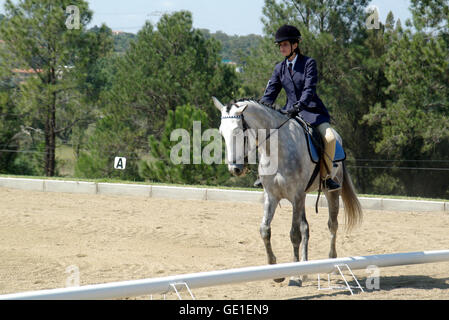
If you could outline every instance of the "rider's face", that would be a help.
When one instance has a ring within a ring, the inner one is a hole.
[[[291,44],[290,41],[286,40],[287,41],[283,41],[278,44],[281,54],[285,57],[289,56],[293,50],[294,51],[298,46],[298,43]]]

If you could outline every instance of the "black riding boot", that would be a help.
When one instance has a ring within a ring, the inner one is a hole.
[[[324,182],[325,188],[329,191],[327,192],[332,192],[340,190],[341,188],[340,184],[339,184],[332,179],[330,178],[329,178]]]

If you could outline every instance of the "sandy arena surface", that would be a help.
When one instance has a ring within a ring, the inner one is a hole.
[[[262,205],[225,202],[172,200],[151,198],[47,193],[0,188],[0,294],[63,287],[73,276],[70,266],[79,268],[81,285],[131,280],[267,264],[265,250],[259,234],[259,227],[263,213]],[[345,290],[317,291],[317,276],[312,274],[302,287],[288,286],[288,279],[280,284],[270,280],[198,289],[194,289],[196,299],[449,299],[449,262],[420,265],[382,268],[380,272],[380,290],[369,290],[352,296]],[[449,214],[442,212],[425,213],[365,211],[364,224],[350,234],[345,234],[341,209],[337,247],[338,257],[417,251],[449,249]],[[278,208],[272,226],[272,244],[279,263],[292,262],[292,249],[290,239],[291,207]],[[310,229],[309,256],[311,260],[327,258],[330,238],[327,227],[327,209],[321,209],[317,216],[313,208],[307,208]],[[364,288],[369,274],[364,270],[355,270],[355,274]],[[175,299],[176,295],[169,293],[166,299]],[[149,299],[148,295],[129,299]],[[163,299],[158,295],[153,299]]]

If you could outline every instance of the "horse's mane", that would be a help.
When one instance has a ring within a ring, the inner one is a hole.
[[[239,102],[244,102],[246,101],[251,102],[255,102],[262,106],[276,111],[279,112],[280,107],[277,105],[273,103],[274,104],[268,104],[264,102],[261,101],[261,99],[251,98],[241,98],[237,100],[235,100],[235,99],[226,105],[226,111],[229,112],[233,105]]]

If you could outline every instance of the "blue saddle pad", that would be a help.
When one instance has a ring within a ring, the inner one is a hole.
[[[306,137],[309,153],[311,159],[314,163],[318,164],[320,160],[320,155],[319,150],[321,149],[320,145],[324,144],[323,143],[321,135],[317,129],[309,124],[305,121],[299,116],[295,117],[295,119],[302,127],[307,138]],[[337,140],[335,154],[333,162],[340,162],[346,160],[346,154],[341,144]],[[319,144],[318,147],[315,143]]]
[[[314,144],[312,138],[310,134],[307,134],[308,141],[309,153],[311,158],[314,163],[318,163],[320,158],[319,153],[317,150],[317,148]],[[333,161],[336,162],[340,162],[345,160],[346,159],[346,155],[344,150],[341,144],[337,141],[336,144],[335,156]]]

